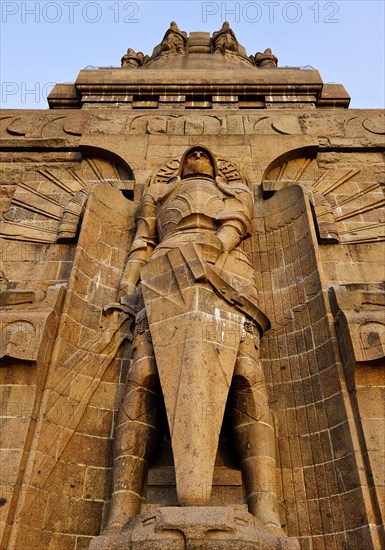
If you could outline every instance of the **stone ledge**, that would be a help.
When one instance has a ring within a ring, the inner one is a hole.
[[[149,510],[130,520],[121,532],[102,535],[93,539],[89,550],[180,550],[184,549],[193,550],[299,550],[299,544],[297,539],[287,537],[284,532],[274,532],[265,527],[249,513],[237,508],[219,507],[163,507]]]

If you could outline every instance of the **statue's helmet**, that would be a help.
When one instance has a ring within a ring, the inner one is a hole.
[[[213,179],[218,175],[216,164],[214,157],[210,151],[204,147],[198,145],[188,149],[184,154],[181,160],[178,175],[182,178],[201,176],[205,177],[209,177]]]

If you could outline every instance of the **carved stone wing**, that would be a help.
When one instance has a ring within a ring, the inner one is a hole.
[[[132,192],[134,182],[132,173],[117,163],[96,158],[84,158],[81,162],[64,163],[59,167],[49,163],[37,166],[31,163],[23,168],[21,180],[16,187],[9,207],[0,220],[0,237],[25,241],[43,243],[51,243],[62,240],[74,239],[78,233],[80,222],[84,212],[84,207],[91,190],[96,184],[105,183],[111,187]]]
[[[28,462],[18,473],[22,483],[14,493],[13,528],[16,532],[27,511],[34,508],[43,496],[47,499],[47,522],[54,521],[58,529],[65,530],[71,510],[76,509],[77,521],[84,522],[92,518],[95,533],[101,521],[102,506],[91,501],[93,497],[82,496],[83,488],[90,480],[82,464],[90,465],[89,474],[94,466],[103,478],[102,485],[106,484],[107,469],[109,465],[113,411],[117,404],[122,362],[119,356],[122,345],[131,336],[131,318],[116,309],[103,315],[104,306],[117,301],[117,291],[132,236],[134,204],[127,200],[122,200],[121,192],[100,184],[93,190],[87,205],[52,355],[45,369],[44,396],[38,391],[34,406],[34,416],[27,448]],[[68,462],[72,465],[72,478],[62,477]],[[41,529],[38,514],[31,519],[31,526]],[[90,491],[95,491],[91,482]]]
[[[244,245],[249,248],[255,269],[261,307],[271,320],[272,328],[261,340],[261,354],[271,405],[275,417],[281,500],[285,502],[286,525],[290,536],[308,536],[312,533],[314,521],[324,524],[328,522],[330,532],[341,532],[344,528],[344,516],[338,513],[342,506],[354,509],[357,505],[354,488],[359,485],[360,465],[356,459],[357,449],[349,431],[340,428],[349,422],[350,408],[347,404],[346,379],[336,342],[336,336],[325,283],[320,278],[322,272],[317,264],[317,240],[309,200],[301,188],[294,184],[275,193],[269,200],[257,203],[253,237]],[[322,494],[322,507],[318,504]]]

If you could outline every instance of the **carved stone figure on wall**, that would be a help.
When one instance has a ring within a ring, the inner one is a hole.
[[[175,21],[172,21],[169,28],[166,32],[161,43],[161,51],[167,52],[171,52],[180,54],[185,52],[185,47],[187,39],[187,32],[181,31]]]
[[[238,42],[233,31],[230,27],[229,23],[226,20],[219,31],[214,32],[212,38],[214,46],[214,53],[219,53],[224,54],[228,50],[232,52],[238,52]]]
[[[136,53],[132,48],[128,48],[127,52],[121,59],[121,64],[122,68],[136,69],[140,66],[143,65],[144,60],[144,56],[142,52],[138,52]]]
[[[255,58],[255,63],[257,67],[266,69],[267,68],[277,68],[278,60],[278,58],[273,54],[271,49],[267,48],[263,53],[259,52],[256,53]]]
[[[259,308],[253,268],[246,254],[239,245],[250,234],[253,211],[253,196],[246,183],[227,181],[219,172],[212,153],[197,145],[185,152],[177,175],[165,183],[151,184],[144,196],[134,238],[121,281],[121,301],[135,316],[133,359],[116,427],[113,490],[107,534],[117,531],[132,517],[140,513],[142,488],[156,442],[160,399],[163,394],[170,434],[175,467],[177,498],[181,506],[207,506],[210,498],[214,466],[225,405],[229,408],[234,446],[238,455],[245,481],[249,511],[269,529],[282,533],[276,507],[275,480],[275,435],[259,353],[260,336],[269,328],[269,320]],[[217,404],[218,415],[203,415],[204,404]]]
[[[21,359],[28,360],[32,357],[36,346],[35,342],[36,338],[36,327],[32,322],[24,320],[17,320],[2,325],[2,332],[0,342],[0,359],[6,356]]]

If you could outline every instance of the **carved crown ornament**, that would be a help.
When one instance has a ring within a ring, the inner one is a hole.
[[[211,35],[207,32],[194,32],[189,35],[184,31],[180,29],[175,21],[172,21],[163,38],[160,44],[156,46],[151,56],[145,55],[141,52],[135,52],[133,48],[128,48],[127,53],[124,54],[121,60],[121,67],[125,69],[136,69],[149,66],[158,59],[175,55],[204,54],[213,54],[219,56],[229,56],[254,66],[259,69],[268,69],[277,68],[278,61],[277,57],[273,54],[270,48],[265,49],[263,53],[258,52],[254,55],[247,56],[245,49],[238,41],[228,21],[225,21],[220,29],[216,31]]]

